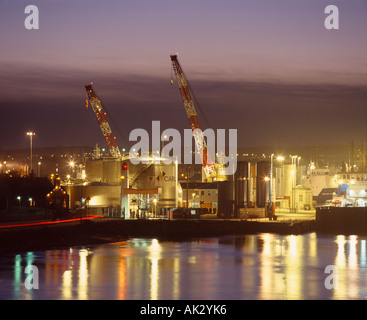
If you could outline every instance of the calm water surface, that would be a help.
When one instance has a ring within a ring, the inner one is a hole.
[[[86,247],[73,247],[68,249],[37,251],[18,254],[0,254],[0,299],[170,299],[222,299],[227,300],[250,299],[365,299],[367,295],[367,265],[366,238],[358,236],[321,236],[314,233],[304,235],[290,236],[266,234],[200,239],[194,241],[182,242],[159,241],[155,239],[132,238],[124,242]],[[39,289],[26,289],[24,282],[27,276],[25,269],[28,264],[38,267]],[[334,283],[338,287],[333,289],[325,289],[325,281],[330,274],[324,272],[327,265],[336,265],[337,277]]]

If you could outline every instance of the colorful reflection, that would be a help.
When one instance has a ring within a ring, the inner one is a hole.
[[[172,299],[316,299],[365,299],[367,282],[366,269],[367,259],[366,238],[353,235],[348,236],[322,237],[313,233],[304,235],[287,235],[266,234],[206,239],[183,242],[161,241],[157,239],[134,239],[100,246],[31,252],[3,257],[0,267],[0,299],[63,299],[67,300],[108,299],[144,299],[149,300]],[[39,289],[27,290],[24,285],[25,277],[24,270],[27,265],[35,265],[39,270]],[[325,267],[333,264],[338,269],[337,288],[330,290],[325,287]]]

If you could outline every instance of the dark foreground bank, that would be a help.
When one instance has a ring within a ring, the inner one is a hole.
[[[54,225],[49,225],[14,228],[5,228],[0,230],[0,252],[33,250],[96,244],[121,241],[131,237],[154,237],[159,239],[182,240],[191,238],[262,233],[295,234],[300,234],[314,231],[315,225],[315,220],[279,222],[270,222],[227,220],[136,220],[106,219],[87,220],[82,222],[67,223]]]

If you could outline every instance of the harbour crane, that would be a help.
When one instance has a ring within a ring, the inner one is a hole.
[[[92,87],[93,83],[85,86],[87,94],[86,101],[86,108],[88,108],[88,101],[92,107],[94,113],[103,135],[107,143],[111,156],[115,158],[121,158],[121,154],[118,146],[116,141],[116,137],[112,134],[112,130],[107,120],[106,114],[107,115],[102,106],[101,100],[98,97]]]
[[[210,156],[207,151],[207,145],[205,140],[204,135],[201,129],[198,117],[194,104],[188,83],[184,75],[183,70],[177,58],[177,54],[170,56],[172,64],[178,86],[183,102],[185,109],[193,134],[197,150],[200,155],[204,171],[207,179],[211,178],[215,172],[215,164],[211,160]],[[171,78],[171,84],[173,84],[173,80]]]

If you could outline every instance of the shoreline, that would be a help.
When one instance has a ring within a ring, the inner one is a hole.
[[[84,246],[117,242],[125,240],[132,237],[155,238],[163,240],[182,241],[197,238],[214,237],[263,233],[292,234],[301,234],[315,231],[315,220],[272,221],[226,220],[193,220],[124,220],[120,218],[101,218],[91,220],[77,221],[68,223],[10,228],[4,228],[0,230],[0,254],[61,248],[76,246]]]

